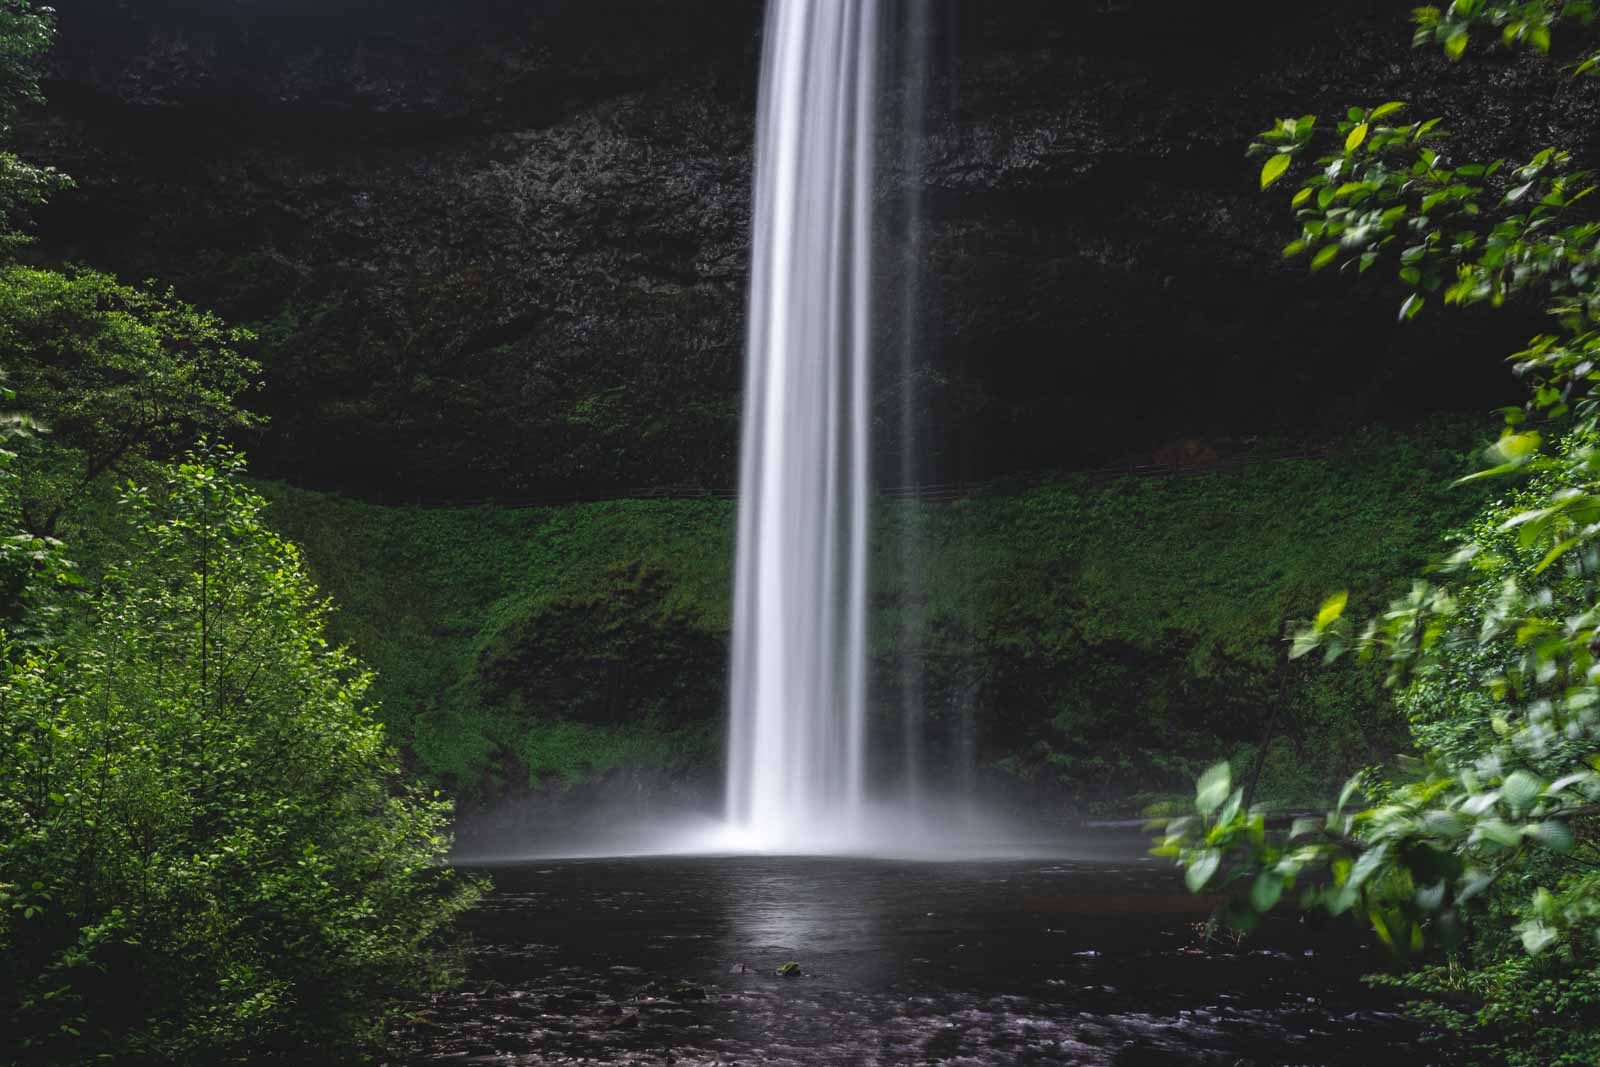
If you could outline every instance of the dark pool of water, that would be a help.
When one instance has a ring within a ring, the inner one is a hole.
[[[410,1063],[869,1064],[1298,1065],[1425,1065],[1430,1058],[1389,998],[1361,986],[1358,976],[1383,962],[1351,926],[1312,931],[1288,919],[1239,944],[1200,939],[1205,904],[1188,895],[1169,867],[1139,858],[1123,841],[1115,848],[1088,847],[1075,858],[977,863],[919,863],[837,858],[709,857],[534,862],[493,868],[496,891],[468,923],[475,941],[468,984],[430,1004],[421,1023],[402,1034]],[[779,966],[798,960],[803,976],[778,977]]]

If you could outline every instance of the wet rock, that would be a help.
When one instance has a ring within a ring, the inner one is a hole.
[[[32,129],[28,157],[63,167],[80,181],[46,216],[42,252],[166,282],[239,323],[260,323],[271,424],[256,456],[277,471],[350,487],[456,496],[524,494],[582,487],[735,482],[761,9],[758,0],[392,1],[382,5],[278,1],[282,17],[188,0],[77,0],[63,5],[47,120]],[[1462,130],[1464,153],[1491,156],[1587,136],[1596,116],[1596,86],[1520,63],[1446,64],[1435,48],[1411,52],[1403,13],[1383,4],[1222,5],[928,2],[947,38],[927,130],[914,172],[885,144],[884,198],[914,192],[929,205],[922,240],[882,259],[877,287],[892,297],[913,254],[927,266],[919,342],[933,361],[918,398],[948,452],[934,480],[1075,462],[1095,447],[1124,452],[1274,411],[1290,427],[1312,416],[1382,414],[1402,391],[1382,386],[1393,361],[1436,388],[1416,393],[1438,407],[1443,382],[1467,391],[1461,348],[1499,385],[1503,356],[1465,320],[1437,319],[1432,335],[1400,341],[1388,293],[1360,303],[1276,254],[1285,237],[1282,203],[1258,196],[1243,147],[1288,102],[1314,108],[1397,93]],[[1140,419],[1103,396],[1138,379]]]
[[[579,990],[570,990],[549,996],[545,1002],[545,1009],[552,1012],[572,1012],[581,1011],[594,1005],[598,999],[594,992]]]

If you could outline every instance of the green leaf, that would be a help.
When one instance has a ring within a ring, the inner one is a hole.
[[[1547,821],[1528,828],[1527,836],[1550,851],[1560,854],[1569,853],[1575,842],[1573,833],[1566,823],[1558,821]]]
[[[1342,590],[1325,599],[1320,608],[1315,623],[1317,630],[1323,630],[1341,617],[1348,603],[1348,590]]]
[[[1260,186],[1263,191],[1283,176],[1292,161],[1292,155],[1288,153],[1280,153],[1269,157],[1262,168],[1260,178]]]
[[[1342,812],[1345,806],[1360,789],[1360,776],[1353,776],[1345,783],[1337,800],[1336,810]]]
[[[1208,883],[1220,864],[1221,852],[1216,849],[1206,849],[1190,862],[1185,872],[1185,882],[1191,892],[1198,892]]]
[[[1398,112],[1406,106],[1403,102],[1393,101],[1381,105],[1373,111],[1369,117],[1369,122],[1375,122]]]
[[[1313,271],[1320,270],[1329,264],[1336,256],[1339,250],[1339,244],[1329,244],[1324,247],[1313,257],[1310,266]]]
[[[1243,787],[1232,790],[1225,804],[1217,816],[1219,824],[1231,824],[1237,816],[1243,804]]]
[[[1387,845],[1379,844],[1369,849],[1360,856],[1352,867],[1344,884],[1346,888],[1354,890],[1359,887],[1379,869],[1387,858]]]
[[[1284,877],[1274,871],[1266,871],[1257,876],[1251,891],[1251,904],[1256,911],[1263,912],[1270,911],[1280,898],[1284,889]]]
[[[1530,809],[1537,801],[1543,789],[1543,782],[1526,771],[1519,770],[1507,777],[1500,788],[1502,796],[1515,812],[1524,812]]]
[[[1533,570],[1533,575],[1538,575],[1547,569],[1563,555],[1571,549],[1582,543],[1582,538],[1569,538],[1560,542],[1550,549]]]
[[[1345,141],[1345,151],[1348,153],[1356,151],[1366,139],[1369,129],[1368,123],[1362,122],[1351,130]]]
[[[1515,848],[1521,843],[1522,837],[1520,831],[1498,818],[1491,818],[1480,821],[1475,832],[1478,836],[1508,849]]]
[[[1542,445],[1542,436],[1536,431],[1531,430],[1524,432],[1504,435],[1496,443],[1490,451],[1495,456],[1509,461],[1526,459],[1537,453]]]
[[[1416,316],[1422,310],[1426,299],[1417,293],[1412,293],[1406,299],[1401,306],[1398,317],[1400,321],[1408,321]]]
[[[1506,463],[1462,477],[1450,484],[1454,486],[1461,486],[1492,478],[1501,477],[1524,469],[1524,465],[1520,463]]]
[[[1210,814],[1222,805],[1231,791],[1231,770],[1228,762],[1224,761],[1212,766],[1198,779],[1196,793],[1196,809],[1203,814]]]
[[[1530,921],[1518,924],[1515,928],[1520,935],[1525,950],[1531,955],[1537,955],[1559,939],[1560,933],[1541,922]]]
[[[1459,60],[1465,52],[1469,42],[1468,32],[1464,29],[1460,29],[1448,37],[1443,48],[1447,56],[1453,61]]]

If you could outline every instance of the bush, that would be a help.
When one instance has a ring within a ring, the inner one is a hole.
[[[124,1060],[221,1062],[365,1045],[376,1037],[399,1001],[446,981],[452,969],[440,935],[480,891],[438,863],[447,845],[448,804],[406,782],[365,697],[370,678],[352,657],[323,638],[328,608],[307,577],[298,551],[261,523],[262,500],[241,484],[242,460],[226,450],[204,449],[122,500],[133,533],[126,560],[112,568],[50,649],[23,652],[11,641],[0,696],[0,1014],[17,1063],[75,1062],[110,1053]]]

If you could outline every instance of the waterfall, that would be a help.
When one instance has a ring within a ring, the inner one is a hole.
[[[770,0],[763,55],[756,160],[753,245],[731,671],[731,717],[727,789],[729,820],[745,840],[761,848],[823,849],[847,844],[862,815],[866,782],[866,608],[868,567],[872,224],[879,0]]]

